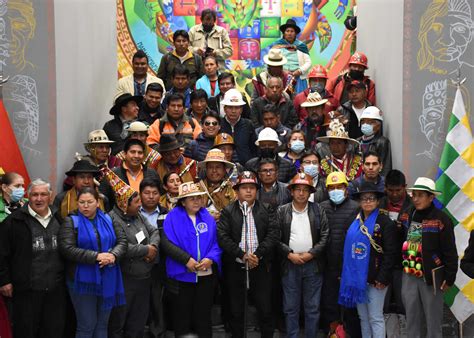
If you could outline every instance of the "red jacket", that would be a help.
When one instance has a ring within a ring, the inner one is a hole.
[[[297,115],[302,122],[307,116],[307,112],[305,108],[300,105],[305,102],[309,93],[310,89],[309,87],[302,92],[296,95],[293,101]],[[325,115],[332,111],[336,110],[339,107],[340,103],[338,99],[334,97],[330,91],[326,90],[326,93],[323,99],[328,99],[328,101],[325,105],[324,115]]]
[[[341,101],[344,95],[343,95],[346,88],[346,82],[348,81],[347,74],[337,76],[337,77],[328,80],[327,85],[326,83],[326,88],[329,92],[333,93],[334,97],[342,103],[340,104],[346,103]],[[369,78],[368,76],[364,76],[364,83],[368,84],[367,100],[369,101],[374,105],[376,105],[376,98],[375,85],[374,81]]]

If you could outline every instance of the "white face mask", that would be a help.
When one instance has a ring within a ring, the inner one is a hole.
[[[295,140],[291,142],[290,146],[290,150],[296,153],[301,153],[305,148],[305,144],[303,141],[299,140]]]

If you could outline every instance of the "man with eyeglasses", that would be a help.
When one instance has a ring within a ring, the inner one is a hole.
[[[328,220],[325,211],[316,203],[309,202],[309,195],[315,191],[311,176],[304,173],[297,173],[289,183],[288,188],[291,192],[292,202],[279,207],[277,213],[277,219],[281,234],[279,250],[283,257],[281,264],[283,295],[283,305],[286,321],[287,337],[294,338],[299,337],[299,323],[301,302],[303,298],[305,325],[305,337],[316,337],[318,333],[318,327],[320,312],[320,302],[323,279],[323,269],[326,246],[329,236]]]
[[[287,188],[287,184],[277,181],[279,165],[275,159],[265,158],[260,161],[258,171],[258,175],[260,186],[257,194],[257,198],[260,202],[269,204],[276,208],[281,205],[291,202],[291,194]]]

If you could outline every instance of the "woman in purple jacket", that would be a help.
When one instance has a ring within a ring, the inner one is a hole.
[[[166,270],[171,286],[170,291],[173,295],[172,307],[175,336],[180,337],[194,332],[200,337],[211,337],[212,333],[210,312],[213,302],[214,287],[217,275],[221,267],[221,251],[217,242],[217,227],[214,219],[202,205],[202,197],[204,193],[196,183],[187,182],[180,185],[179,189],[178,204],[167,216],[164,222],[163,250],[167,256],[166,261]]]

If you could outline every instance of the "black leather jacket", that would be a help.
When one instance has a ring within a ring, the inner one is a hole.
[[[325,251],[329,235],[328,219],[327,219],[325,211],[317,204],[309,202],[308,205],[308,215],[310,223],[313,246],[309,251],[317,262],[318,272],[322,272],[324,267],[325,255]],[[292,204],[291,202],[278,208],[277,215],[278,224],[281,232],[281,236],[278,248],[281,255],[281,271],[283,275],[287,273],[289,261],[287,255],[293,251],[289,246],[291,227],[293,212]],[[318,215],[318,219],[316,219],[316,214]]]
[[[59,243],[58,243],[60,252],[66,260],[66,269],[67,279],[70,281],[74,281],[75,272],[77,263],[88,264],[95,264],[99,252],[83,249],[77,246],[77,229],[75,229],[72,218],[68,216],[63,223],[59,232]],[[127,240],[125,234],[119,224],[113,223],[116,237],[116,244],[110,251],[116,258],[117,263],[127,253]],[[98,234],[95,230],[96,237],[100,248],[100,243]]]
[[[239,205],[239,201],[235,201],[222,210],[218,224],[218,242],[223,251],[223,262],[235,262],[236,258],[243,258],[245,253],[240,249],[239,244],[241,240],[243,220],[243,214]],[[274,249],[280,238],[280,234],[276,220],[274,208],[261,204],[257,199],[251,211],[255,221],[256,228],[259,245],[254,253],[259,259],[261,263],[266,264],[270,263],[273,257]]]

